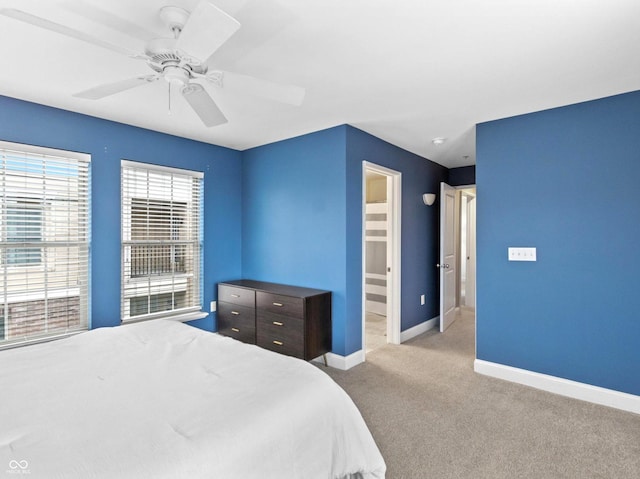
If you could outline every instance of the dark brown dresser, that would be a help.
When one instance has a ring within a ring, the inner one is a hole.
[[[261,347],[305,360],[310,360],[323,355],[331,350],[331,292],[308,288],[244,279],[218,283],[218,306],[217,317],[219,333],[247,343],[256,344]]]

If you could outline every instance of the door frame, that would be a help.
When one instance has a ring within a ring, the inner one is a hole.
[[[361,203],[362,213],[361,275],[362,299],[361,309],[362,313],[361,321],[362,327],[362,347],[363,355],[366,359],[365,333],[366,329],[366,292],[365,287],[366,265],[366,172],[370,171],[387,177],[388,230],[388,266],[392,270],[388,271],[387,282],[387,343],[394,344],[400,344],[401,338],[401,224],[402,176],[401,172],[364,160],[362,164],[362,199]]]

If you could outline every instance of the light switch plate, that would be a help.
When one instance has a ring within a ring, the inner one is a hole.
[[[508,261],[537,261],[536,247],[508,247]]]
[[[210,312],[216,312],[217,306],[217,305],[216,301],[211,301],[210,304]]]

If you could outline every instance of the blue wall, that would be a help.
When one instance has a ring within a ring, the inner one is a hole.
[[[477,357],[481,359],[638,395],[640,391],[640,296],[638,289],[640,219],[640,91],[608,98],[478,125],[477,131]],[[537,262],[507,262],[508,246],[537,246]]]
[[[346,356],[361,349],[362,164],[365,160],[402,172],[402,331],[438,315],[437,255],[438,251],[438,206],[425,207],[421,199],[422,193],[439,191],[439,182],[447,179],[447,169],[349,126],[341,126],[249,150],[242,153],[223,148],[10,98],[0,97],[0,138],[4,140],[88,153],[92,155],[92,327],[117,325],[120,318],[120,159],[127,159],[205,172],[204,273],[204,305],[216,298],[216,283],[241,277],[327,289],[333,291],[333,352]],[[217,329],[213,314],[192,324],[209,330]],[[426,305],[420,306],[420,294],[426,294]]]
[[[438,315],[437,255],[438,208],[426,208],[422,202],[422,193],[439,190],[439,182],[446,179],[447,170],[442,167],[349,126],[342,126],[257,148],[244,152],[243,187],[243,277],[294,284],[331,290],[333,299],[333,353],[347,355],[362,349],[362,261],[362,164],[365,160],[403,172],[402,263],[402,330],[407,329]],[[419,294],[427,294],[426,306],[420,306]]]
[[[93,328],[120,324],[120,273],[121,269],[120,230],[120,159],[126,159],[205,172],[204,221],[204,298],[205,310],[213,298],[215,285],[219,280],[241,275],[241,250],[240,246],[241,224],[241,154],[236,151],[62,110],[0,96],[0,140],[87,153],[91,155],[92,192],[91,301],[91,323]],[[204,329],[213,330],[213,318],[210,314],[207,318],[191,323]]]
[[[403,331],[439,315],[439,281],[437,268],[439,249],[439,199],[430,207],[425,206],[422,199],[423,193],[437,193],[440,189],[440,182],[447,180],[448,169],[355,128],[348,126],[347,131],[347,209],[348,239],[347,252],[350,293],[349,298],[349,316],[361,315],[362,268],[361,264],[362,250],[362,162],[366,161],[402,172],[401,265],[401,330]],[[359,349],[361,342],[360,322],[347,329],[353,350]],[[426,297],[425,305],[420,305],[420,297],[424,293]]]
[[[470,166],[460,167],[450,169],[447,183],[452,186],[463,186],[474,185],[476,181],[475,174],[475,164]]]
[[[338,127],[248,150],[243,153],[243,214],[242,269],[243,277],[328,290],[332,291],[333,353],[345,354],[346,296],[345,232],[346,228],[345,197],[345,127]]]

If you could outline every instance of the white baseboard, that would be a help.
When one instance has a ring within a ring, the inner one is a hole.
[[[490,362],[476,359],[474,363],[474,369],[477,373],[521,384],[557,394],[638,414],[640,414],[640,396],[621,392],[574,381]]]
[[[438,325],[439,321],[439,316],[435,317],[406,330],[401,332],[400,342],[403,343],[411,339],[432,329]]]
[[[342,356],[331,352],[326,354],[327,361],[327,365],[334,368],[342,370],[347,370],[365,361],[365,356],[363,350],[359,350],[347,356]],[[312,360],[314,362],[324,364],[324,358],[321,356]]]
[[[361,363],[365,362],[365,355],[363,350],[359,350],[347,356],[343,356],[332,353],[327,353],[327,364],[331,367],[342,370],[347,370]],[[436,327],[439,321],[439,315],[429,320],[419,324],[405,331],[401,332],[401,343],[409,340]],[[324,358],[320,357],[313,360],[314,362],[318,362],[324,364]]]

